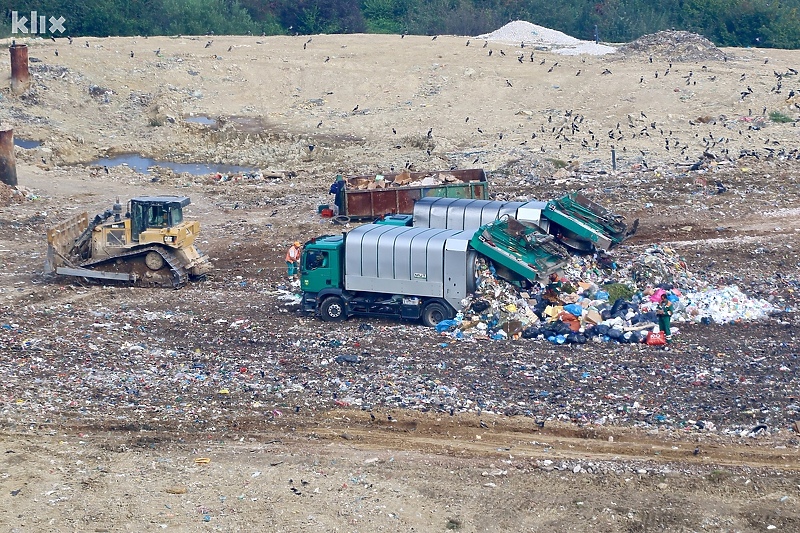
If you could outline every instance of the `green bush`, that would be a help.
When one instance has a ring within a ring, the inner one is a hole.
[[[769,115],[770,120],[777,123],[789,123],[794,121],[794,119],[783,113],[779,111],[771,111]]]

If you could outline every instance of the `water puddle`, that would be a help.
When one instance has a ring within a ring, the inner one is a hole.
[[[24,149],[34,149],[40,147],[42,144],[42,142],[16,137],[14,139],[14,145],[20,147]]]
[[[216,126],[217,124],[217,120],[206,116],[199,115],[197,116],[185,117],[184,120],[186,122],[201,124],[201,125]]]
[[[241,166],[211,163],[180,163],[165,161],[160,161],[134,154],[126,154],[112,157],[99,159],[89,164],[95,165],[111,167],[123,165],[127,166],[140,173],[149,174],[149,168],[156,166],[170,169],[178,173],[189,173],[193,175],[203,175],[219,173],[222,174],[243,174],[252,173],[256,171],[255,169]]]

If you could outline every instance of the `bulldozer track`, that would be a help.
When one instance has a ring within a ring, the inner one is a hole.
[[[164,260],[165,264],[168,265],[171,275],[171,284],[159,283],[159,286],[177,288],[182,286],[187,283],[189,279],[189,275],[177,255],[167,248],[157,245],[151,245],[143,247],[112,257],[90,262],[82,265],[85,268],[102,271],[102,266],[115,263],[123,259],[127,264],[131,264],[131,260],[145,257],[150,252],[158,253]],[[144,280],[140,275],[132,282],[138,286],[152,286],[153,282]]]

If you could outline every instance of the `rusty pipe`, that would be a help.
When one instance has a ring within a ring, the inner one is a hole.
[[[4,183],[10,186],[18,186],[14,150],[14,145],[13,128],[6,130],[0,130],[0,182]]]
[[[11,87],[13,92],[17,94],[24,92],[28,88],[30,81],[30,77],[28,65],[28,49],[26,44],[18,44],[14,43],[9,47],[11,59]]]

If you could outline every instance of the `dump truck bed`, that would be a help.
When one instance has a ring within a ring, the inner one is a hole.
[[[499,273],[510,281],[544,281],[549,274],[563,268],[569,260],[569,254],[564,247],[556,243],[554,237],[541,231],[538,227],[532,224],[518,221],[511,216],[505,215],[498,220],[483,226],[475,232],[470,242],[472,247],[478,252],[495,262]]]
[[[374,219],[387,214],[413,214],[415,200],[427,197],[482,199],[488,198],[488,187],[486,174],[481,168],[461,170],[422,172],[411,172],[349,177],[343,180],[344,186],[337,194],[336,203],[339,209],[339,214],[355,219]]]

